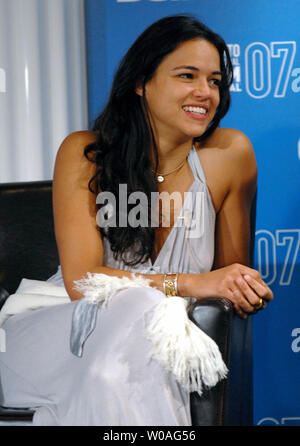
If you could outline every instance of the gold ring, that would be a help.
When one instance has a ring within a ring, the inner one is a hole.
[[[259,304],[258,304],[254,306],[255,310],[259,311],[260,310],[263,308],[264,308],[264,302],[262,298],[260,298]]]

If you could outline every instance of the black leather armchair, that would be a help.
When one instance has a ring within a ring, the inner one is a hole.
[[[38,280],[45,280],[56,272],[59,261],[54,232],[52,208],[52,181],[38,181],[0,184],[0,310],[9,294],[14,293],[23,277]],[[201,398],[197,393],[191,394],[191,409],[193,426],[252,425],[252,321],[250,316],[246,321],[235,315],[232,305],[228,300],[210,298],[194,303],[189,315],[193,321],[217,342],[225,362],[229,369],[229,375],[227,379],[220,382],[213,388],[205,391]],[[0,421],[13,422],[30,422],[34,412],[28,408],[21,409],[7,408],[0,406]],[[251,215],[251,228],[252,238],[251,255],[253,252],[253,245],[255,225],[255,199]],[[0,377],[0,405],[1,403],[1,375]]]

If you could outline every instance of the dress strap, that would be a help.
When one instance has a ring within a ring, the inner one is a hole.
[[[206,178],[198,155],[194,145],[193,145],[191,150],[189,153],[188,160],[195,179],[199,179],[202,183],[206,184]]]

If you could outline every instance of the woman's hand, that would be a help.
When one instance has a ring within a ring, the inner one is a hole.
[[[232,302],[237,313],[241,318],[246,318],[248,314],[256,311],[258,306],[262,303],[261,298],[264,304],[270,302],[273,298],[273,294],[271,290],[262,279],[259,272],[244,265],[236,263],[216,270],[201,274],[187,274],[183,284],[184,295],[188,296],[192,296],[198,299],[206,297],[214,297],[227,298]]]

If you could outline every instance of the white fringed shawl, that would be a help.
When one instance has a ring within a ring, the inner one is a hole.
[[[203,385],[210,387],[215,386],[219,380],[224,379],[227,375],[228,371],[216,343],[189,319],[186,311],[188,303],[186,299],[176,296],[163,299],[154,309],[150,322],[147,328],[147,336],[153,345],[153,358],[173,374],[182,387],[189,392],[197,391],[200,396],[203,391]],[[102,274],[94,274],[88,273],[87,277],[75,282],[75,289],[83,293],[85,301],[90,304],[102,304],[104,309],[109,300],[119,291],[132,287],[150,287],[150,280],[133,274],[131,279],[125,277],[121,278],[109,276]],[[90,323],[89,332],[93,329]]]

